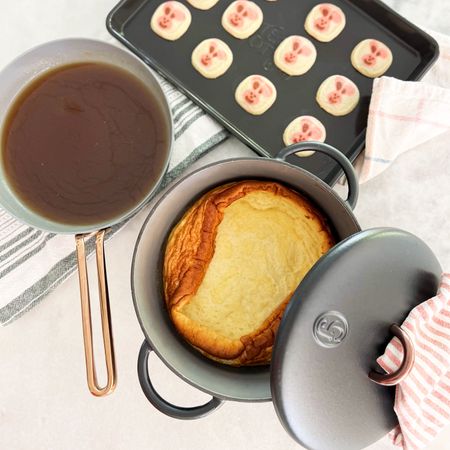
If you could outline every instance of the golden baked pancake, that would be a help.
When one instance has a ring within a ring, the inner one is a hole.
[[[275,182],[253,180],[233,183],[218,187],[204,195],[188,210],[169,236],[164,259],[164,288],[167,307],[171,318],[179,333],[193,346],[206,356],[219,362],[235,366],[266,364],[270,362],[275,334],[285,308],[298,284],[318,259],[334,245],[333,237],[322,214],[308,201],[297,193]]]

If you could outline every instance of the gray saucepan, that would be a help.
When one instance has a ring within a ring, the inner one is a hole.
[[[211,164],[187,175],[170,188],[154,207],[145,222],[139,235],[133,257],[131,277],[132,291],[136,313],[145,336],[138,360],[138,371],[140,383],[147,398],[160,411],[172,417],[183,419],[192,419],[204,416],[218,407],[225,400],[254,402],[271,400],[270,367],[233,368],[215,363],[203,357],[180,338],[170,321],[166,310],[162,289],[162,262],[166,240],[170,231],[190,205],[203,194],[216,186],[236,180],[249,179],[268,179],[280,182],[307,196],[327,215],[339,241],[344,239],[361,230],[352,212],[358,197],[358,184],[352,165],[340,151],[326,144],[315,142],[292,145],[280,151],[275,159],[261,158],[239,158],[226,160]],[[178,376],[193,386],[214,396],[209,402],[203,405],[189,408],[176,406],[163,399],[157,392],[151,382],[148,371],[148,355],[153,351]],[[348,181],[348,198],[344,202],[328,185],[307,171],[286,162],[286,157],[297,152],[313,150],[326,154],[340,164]]]
[[[167,99],[156,77],[144,62],[129,52],[115,45],[99,40],[80,38],[64,38],[41,44],[20,55],[0,71],[0,131],[2,135],[8,121],[9,114],[21,97],[37,79],[57,67],[63,67],[75,64],[105,64],[120,68],[139,80],[158,105],[162,121],[167,128],[167,137],[166,146],[163,150],[164,160],[155,175],[155,179],[127,210],[113,217],[92,222],[93,217],[85,217],[91,223],[81,224],[54,220],[27,205],[9,183],[9,177],[5,172],[7,166],[0,161],[0,205],[12,216],[34,228],[53,233],[75,235],[81,302],[81,307],[87,382],[90,392],[98,397],[112,393],[116,385],[116,372],[110,315],[109,296],[104,249],[104,241],[106,230],[130,217],[146,204],[160,184],[167,169],[172,151],[173,127],[171,112]],[[95,238],[96,259],[102,331],[106,371],[106,382],[101,386],[97,378],[93,346],[90,295],[86,258],[86,240]],[[98,170],[100,162],[92,162],[85,167],[77,163],[73,170],[80,172],[79,179],[83,177],[90,180],[92,193],[100,191],[101,182],[96,173],[91,175],[93,169]],[[102,210],[105,195],[99,195],[95,200],[97,207]],[[80,194],[82,187],[77,185],[72,188]],[[35,114],[29,113],[29,119],[35,120]],[[126,154],[128,144],[124,142],[123,150]],[[78,136],[72,141],[81,142],[82,138]],[[8,153],[1,151],[0,160]],[[105,130],[111,125],[105,121]],[[5,144],[7,140],[2,140],[0,147]],[[41,195],[46,196],[45,188]],[[63,193],[68,187],[61,188]],[[118,127],[123,124],[113,124]]]

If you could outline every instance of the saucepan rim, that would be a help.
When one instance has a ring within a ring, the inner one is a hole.
[[[142,68],[154,85],[145,85],[155,98],[156,102],[161,100],[168,132],[168,139],[165,159],[160,169],[158,177],[141,200],[122,213],[106,220],[86,225],[74,225],[70,223],[59,222],[49,219],[30,209],[12,189],[10,185],[5,180],[4,187],[15,200],[26,211],[32,215],[33,220],[22,217],[14,212],[6,205],[2,204],[3,208],[13,217],[21,222],[41,231],[63,234],[90,233],[103,228],[108,228],[129,218],[140,210],[150,199],[160,185],[169,165],[173,150],[174,138],[173,115],[166,95],[163,90],[159,81],[148,65],[128,50],[98,39],[79,37],[70,37],[48,41],[30,48],[16,57],[0,71],[0,75],[14,67],[22,60],[44,48],[67,44],[80,45],[80,51],[91,53],[95,50],[83,49],[83,43],[108,49],[123,55],[128,59],[133,61]],[[5,114],[7,114],[14,101],[33,80],[35,76],[18,89],[12,100],[6,107]],[[88,58],[74,58],[73,62],[90,62],[95,60],[95,53]],[[125,69],[111,61],[111,65],[119,67],[135,75],[135,71],[127,67]],[[46,224],[43,225],[34,221],[34,216],[38,217]],[[49,65],[48,69],[70,63],[64,63],[53,65]],[[3,126],[0,126],[0,138],[3,134]],[[39,71],[38,77],[46,71]]]

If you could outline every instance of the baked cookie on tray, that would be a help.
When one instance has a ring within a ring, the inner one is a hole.
[[[338,7],[330,3],[323,3],[315,6],[309,13],[305,22],[305,30],[313,37],[319,41],[324,42],[329,42],[336,38],[343,30],[346,24],[346,18],[344,12]]]
[[[308,141],[313,141],[324,142],[326,138],[326,130],[323,124],[313,116],[303,115],[292,120],[286,128],[283,134],[283,143],[287,146],[297,143]],[[316,151],[302,151],[295,154],[300,157],[305,157],[313,155]]]
[[[239,39],[246,39],[257,31],[260,27],[263,21],[263,13],[260,7],[254,2],[247,0],[237,0],[230,4],[223,14],[222,19],[222,25],[226,31],[236,38]]]
[[[194,7],[201,10],[206,10],[210,9],[214,6],[215,6],[218,1],[219,0],[187,0],[189,4],[190,4]]]
[[[260,115],[267,111],[272,106],[276,99],[277,95],[276,88],[270,80],[260,75],[251,75],[244,79],[238,86],[235,92],[235,97],[236,101],[244,110],[253,115]]]
[[[188,29],[191,23],[191,14],[188,8],[180,2],[171,0],[163,3],[155,10],[150,22],[151,29],[162,38],[168,40],[173,41],[179,39]]]
[[[274,63],[282,71],[291,76],[297,76],[305,73],[314,65],[317,55],[316,49],[310,40],[301,36],[296,35],[292,35],[283,40],[276,49],[274,55]]]
[[[212,39],[207,39],[198,44],[192,53],[191,61],[194,68],[204,77],[210,79],[214,79],[219,77],[225,73],[231,65],[233,61],[233,54],[230,48],[226,43],[219,39],[211,38]]]
[[[335,116],[342,116],[350,113],[358,104],[360,97],[359,90],[355,83],[346,77],[341,75],[333,75],[324,80],[320,86],[316,95],[316,99],[320,107],[329,113]]]
[[[392,51],[383,43],[375,39],[365,39],[355,46],[351,54],[351,63],[356,70],[362,74],[370,78],[378,77],[384,74],[389,68],[393,61]]]

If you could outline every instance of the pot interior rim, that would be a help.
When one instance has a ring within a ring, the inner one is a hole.
[[[281,160],[245,157],[246,158],[233,158],[212,163],[202,167],[186,175],[170,187],[161,197],[150,211],[142,226],[138,236],[133,254],[131,273],[131,285],[134,308],[141,327],[147,341],[158,356],[169,369],[189,384],[204,392],[225,400],[258,402],[271,400],[270,383],[270,365],[263,369],[247,368],[232,368],[210,361],[191,348],[177,333],[168,318],[161,289],[154,295],[147,295],[145,300],[142,291],[147,289],[139,278],[140,272],[146,274],[155,272],[156,277],[155,284],[160,284],[158,265],[156,259],[160,261],[167,235],[184,212],[200,195],[216,186],[233,180],[259,178],[270,179],[293,186],[288,179],[287,172],[297,178],[301,173],[304,179],[309,179],[317,191],[329,197],[330,201],[339,205],[348,222],[348,235],[358,232],[360,228],[352,212],[341,198],[323,181],[306,171]],[[168,350],[167,345],[158,334],[157,327],[164,333],[172,334],[172,338],[177,340],[178,356],[170,353],[173,349]],[[255,382],[260,383],[259,388],[249,393],[251,377],[256,375]],[[148,316],[158,314],[165,323],[163,327],[153,320]],[[213,379],[215,374],[219,374],[228,386],[217,384]],[[142,264],[148,264],[148,260],[154,260],[151,264],[152,272],[146,271],[142,272]],[[189,358],[194,358],[202,367],[195,368]],[[224,373],[237,378],[232,382],[227,381]],[[159,244],[154,244],[155,239],[149,239],[149,235],[158,236]],[[165,221],[165,229],[161,232],[161,221]],[[275,167],[279,168],[279,173],[271,170]],[[148,254],[148,248],[153,248],[153,253]],[[233,389],[233,383],[241,386]],[[302,191],[301,187],[297,185],[296,189]],[[184,364],[190,366],[185,370]],[[158,299],[152,298],[156,295]]]

